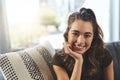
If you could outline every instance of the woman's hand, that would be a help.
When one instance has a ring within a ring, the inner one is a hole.
[[[63,44],[65,52],[65,53],[69,55],[75,59],[75,61],[79,61],[83,62],[83,58],[82,54],[80,54],[76,52],[72,51],[72,49],[70,48],[72,48],[70,44],[68,42],[64,42]]]

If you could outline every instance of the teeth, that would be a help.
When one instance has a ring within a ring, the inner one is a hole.
[[[84,46],[75,46],[79,48],[84,48]]]

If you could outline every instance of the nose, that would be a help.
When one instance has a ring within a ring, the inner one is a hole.
[[[83,35],[80,35],[77,39],[77,43],[80,44],[84,44],[85,43],[85,39]]]

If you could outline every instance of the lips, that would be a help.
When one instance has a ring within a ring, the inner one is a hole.
[[[73,50],[76,51],[80,51],[85,50],[85,46],[73,46]]]

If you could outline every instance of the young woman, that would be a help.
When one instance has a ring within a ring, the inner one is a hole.
[[[57,80],[114,80],[113,61],[112,57],[109,52],[104,46],[103,39],[102,41],[103,35],[103,33],[101,29],[96,20],[96,17],[94,13],[91,9],[83,8],[81,8],[79,12],[75,12],[69,16],[68,22],[68,26],[64,35],[65,40],[64,47],[63,49],[57,52],[53,58],[53,67],[56,74]]]

